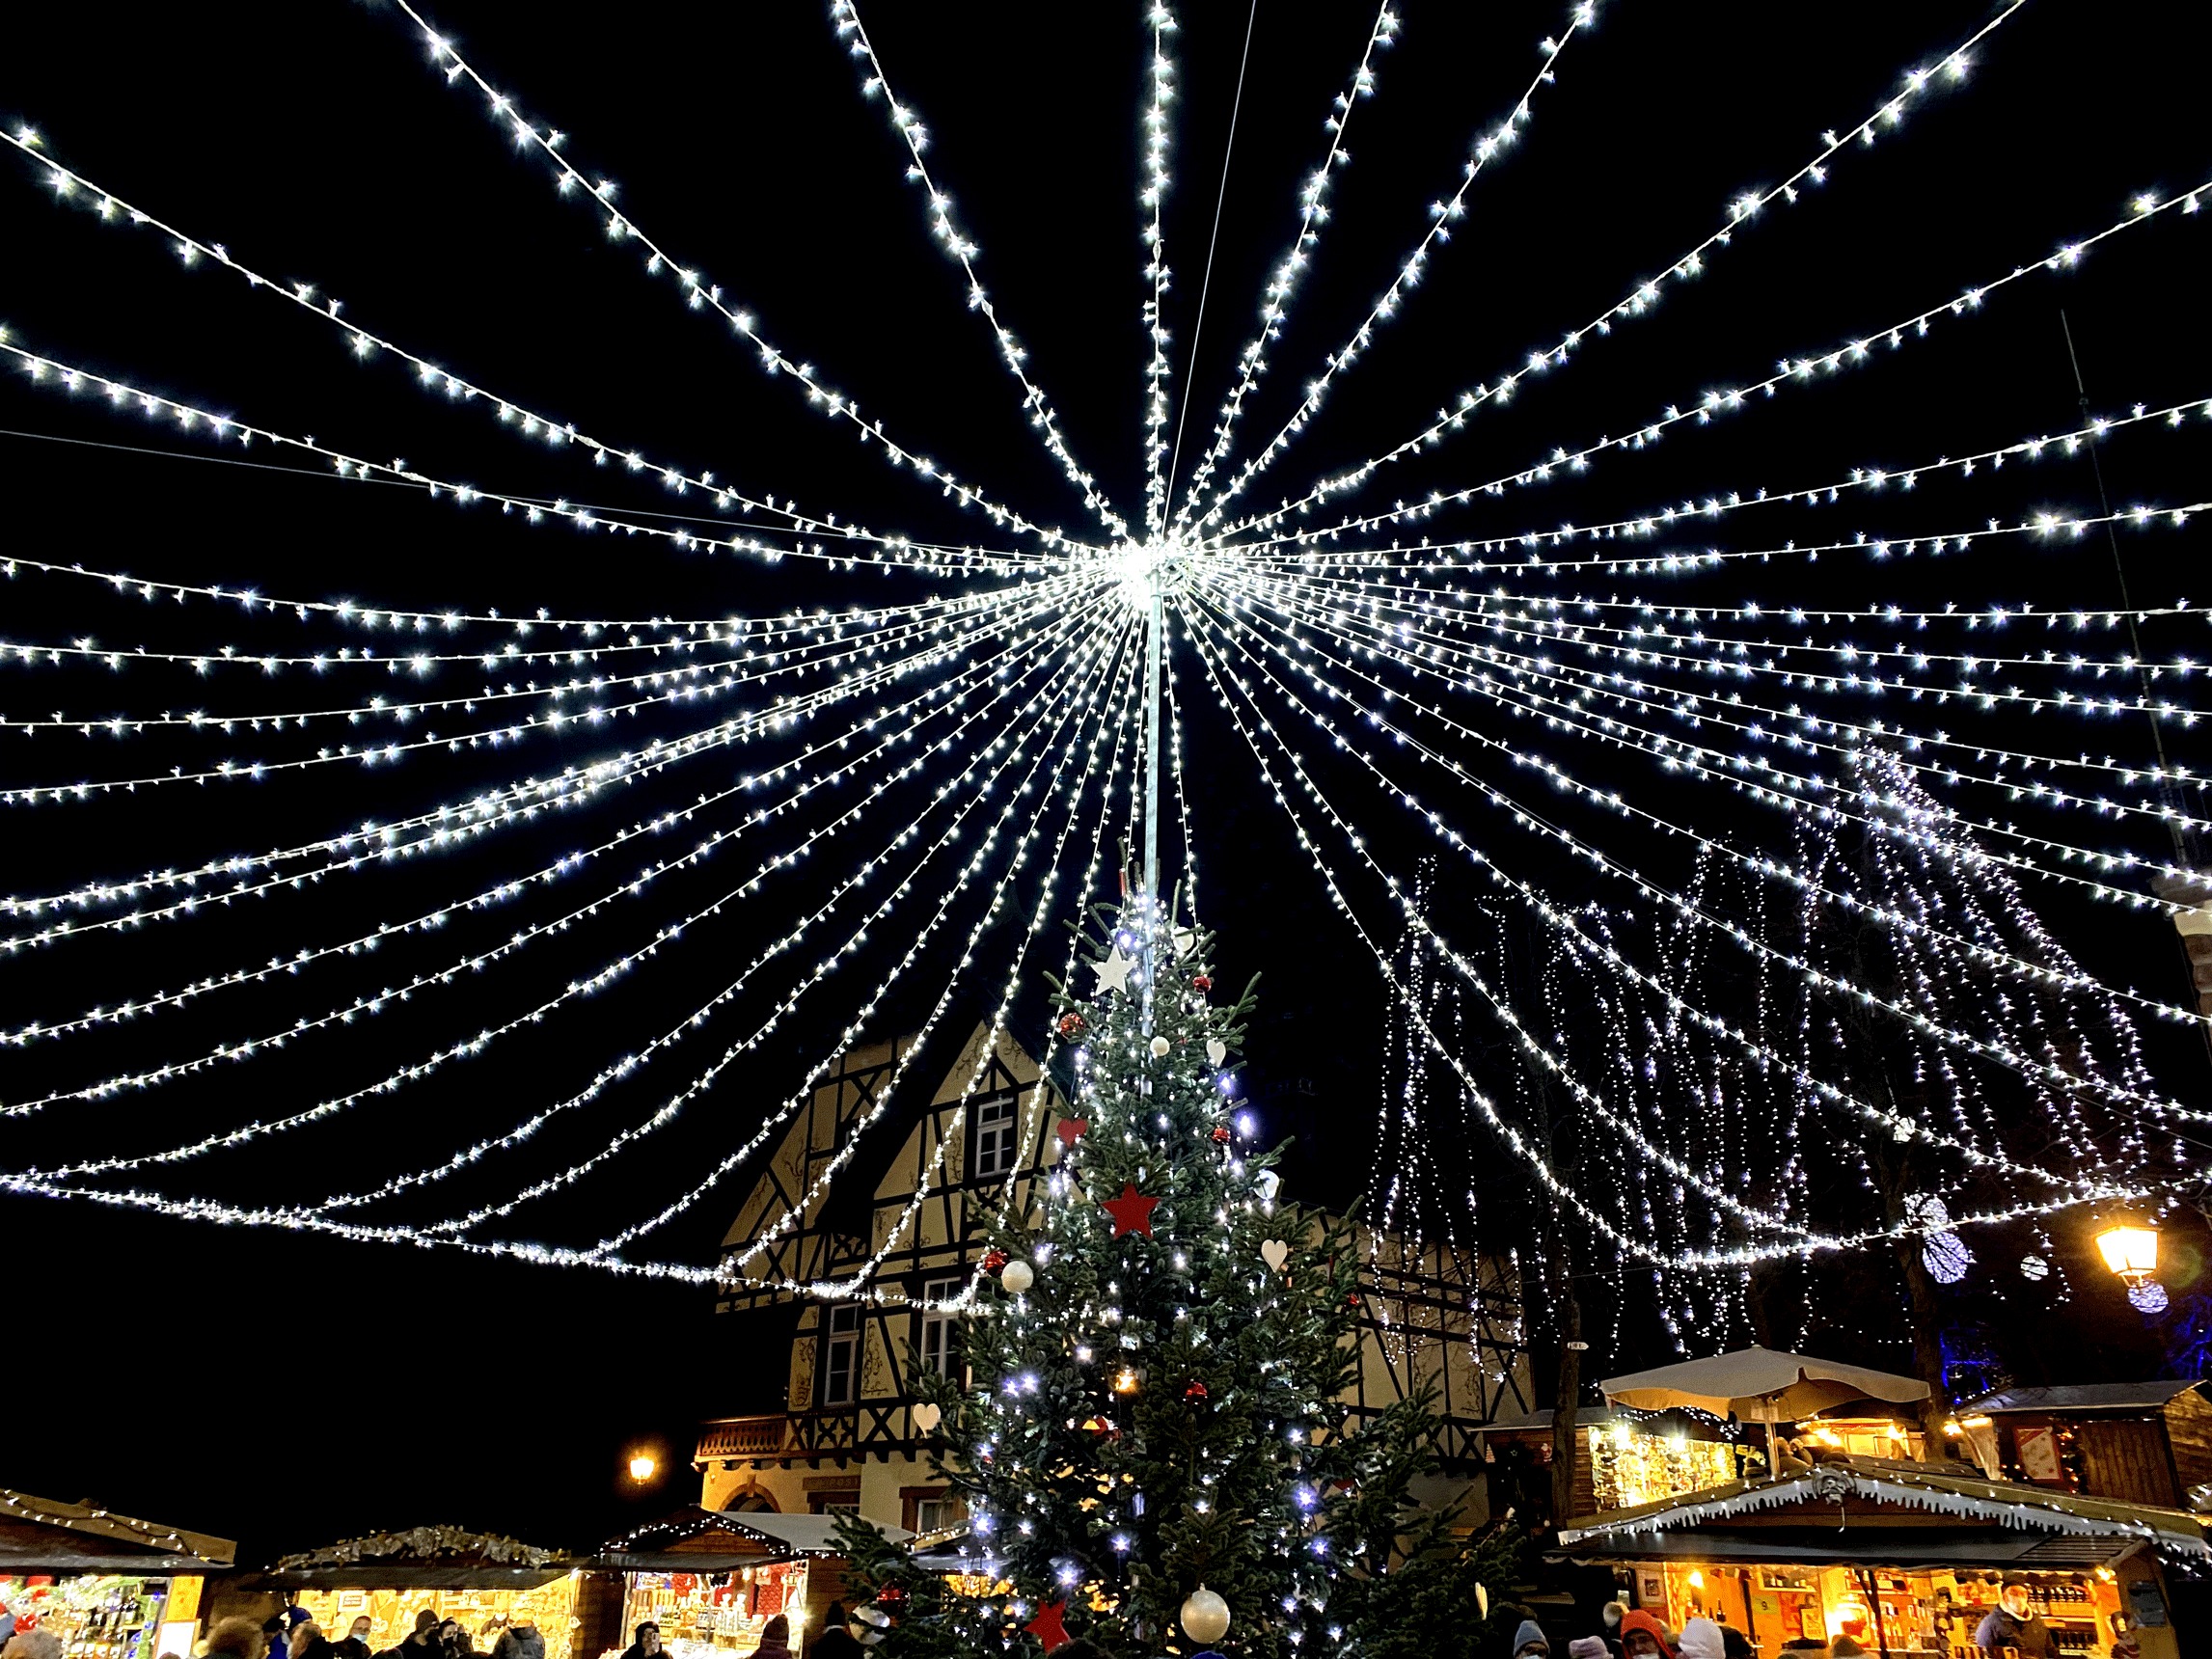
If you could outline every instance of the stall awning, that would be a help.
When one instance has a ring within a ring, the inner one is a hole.
[[[1560,1532],[1561,1547],[1576,1560],[1644,1560],[1681,1556],[1715,1561],[1837,1562],[1889,1565],[1948,1564],[2062,1568],[2113,1564],[2146,1546],[2171,1554],[2212,1559],[2205,1521],[2195,1515],[1869,1458],[1840,1458],[1771,1481],[1741,1481],[1666,1501],[1597,1516]]]
[[[806,1557],[841,1555],[834,1538],[838,1514],[787,1514],[769,1511],[717,1511],[692,1506],[610,1541],[581,1565],[605,1571],[714,1572]],[[877,1526],[891,1542],[903,1542],[915,1536],[899,1527]]]
[[[87,1504],[70,1504],[0,1488],[0,1572],[10,1575],[96,1573],[150,1575],[204,1572],[231,1566],[236,1558],[234,1541],[141,1520]]]

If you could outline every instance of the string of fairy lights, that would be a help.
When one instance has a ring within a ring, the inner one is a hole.
[[[1724,206],[1719,223],[1580,324],[1423,416],[1260,502],[1360,363],[1419,315],[1559,85],[1608,49],[1599,5],[1581,0],[1514,75],[1379,289],[1254,435],[1318,268],[1405,21],[1389,2],[1366,17],[1190,476],[1176,476],[1197,318],[1168,261],[1186,82],[1182,22],[1162,0],[1142,11],[1135,163],[1143,513],[1123,517],[1011,321],[915,96],[856,0],[827,0],[828,36],[888,120],[900,169],[1077,526],[1014,506],[1019,479],[958,474],[878,416],[637,215],[560,130],[409,0],[396,0],[414,46],[528,166],[738,356],[888,470],[879,486],[978,534],[911,531],[883,508],[771,489],[766,445],[682,460],[664,434],[698,427],[692,377],[641,382],[637,443],[342,303],[262,228],[205,227],[69,164],[59,132],[0,131],[28,188],[114,231],[116,275],[71,317],[13,317],[0,355],[30,389],[158,429],[177,452],[378,491],[451,548],[472,594],[514,581],[513,605],[239,586],[176,554],[8,550],[0,573],[38,602],[0,642],[0,802],[28,846],[0,893],[0,960],[54,978],[1,1029],[0,1135],[0,1190],[211,1221],[833,1299],[916,1300],[894,1264],[951,1184],[998,1053],[1080,1062],[1079,1026],[1024,1024],[1056,928],[1106,899],[1148,822],[1173,834],[1181,911],[1196,914],[1205,791],[1240,768],[1385,996],[1374,1222],[1384,1231],[1505,1251],[1543,1283],[1562,1243],[1501,1241],[1445,1143],[1488,1147],[1621,1272],[1652,1275],[1664,1323],[1682,1338],[1763,1264],[1920,1239],[1939,1279],[1978,1260],[1978,1237],[2034,1237],[2077,1208],[2169,1205],[2190,1183],[2212,1115],[2158,1074],[2138,1025],[2212,1026],[2179,980],[2115,983],[2065,940],[2082,903],[2150,934],[2199,917],[2194,848],[2212,825],[2189,753],[2208,661],[2170,642],[2209,612],[2188,598],[2116,591],[2100,564],[2062,596],[1989,585],[2020,548],[2084,560],[2193,546],[2212,500],[2052,503],[2054,472],[2109,446],[2194,445],[2212,424],[2212,399],[2167,397],[1879,464],[1812,451],[1796,477],[1729,481],[1543,525],[1537,497],[1695,429],[1814,397],[1842,375],[1926,371],[1943,417],[1979,394],[1920,342],[1953,339],[2117,238],[2184,237],[2211,182],[2134,190],[2117,217],[1843,339],[1796,292],[1772,374],[1702,390],[1596,437],[1506,431],[1533,379],[1564,374],[1719,261],[1749,263],[1764,221],[1839,187],[1941,92],[1965,97],[2029,9],[2011,0]],[[418,450],[439,404],[505,435],[467,470],[378,454],[119,359],[177,299],[222,283],[336,348],[315,375],[399,373],[426,402],[389,441]],[[847,1053],[901,1020],[887,1078],[747,1247],[711,1267],[655,1255],[677,1221],[760,1173]],[[760,575],[829,597],[767,610],[649,599],[608,616],[541,604],[506,549],[559,535],[562,558],[651,596],[656,576]],[[921,1092],[941,1125],[858,1257],[825,1278],[791,1242]],[[1361,497],[1481,421],[1531,460],[1381,506]],[[351,1137],[379,1155],[273,1198],[238,1196],[251,1153]],[[1875,1185],[1909,1156],[1917,1186],[1882,1215],[1840,1211],[1813,1164],[1824,1152]],[[88,870],[76,826],[119,806],[146,815],[119,862]],[[1860,1058],[1871,1023],[1902,1046],[1912,1087],[1876,1089]],[[511,463],[592,470],[575,498],[494,482]],[[567,1196],[588,1199],[588,1243],[531,1240]],[[1020,1146],[1043,1147],[1050,1087],[1024,1107]],[[1241,860],[1215,858],[1208,906],[1237,897]],[[1557,1155],[1558,1115],[1587,1129],[1587,1156]],[[133,240],[167,248],[176,270],[130,262]],[[214,823],[166,802],[237,802]],[[1926,598],[1939,560],[1960,597]]]

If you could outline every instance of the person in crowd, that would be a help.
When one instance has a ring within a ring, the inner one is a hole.
[[[1611,1659],[1611,1652],[1602,1637],[1594,1635],[1572,1639],[1568,1646],[1568,1659]]]
[[[1756,1649],[1745,1633],[1732,1626],[1723,1624],[1722,1630],[1724,1659],[1757,1659]]]
[[[2008,1574],[2003,1579],[1998,1606],[1982,1619],[1975,1634],[1975,1642],[1989,1659],[2010,1659],[2004,1652],[2007,1646],[2016,1649],[2021,1659],[2056,1659],[2059,1649],[2051,1630],[2032,1604],[2031,1580],[2022,1574]]]
[[[779,1614],[768,1619],[763,1629],[761,1639],[752,1659],[796,1659],[789,1646],[790,1631],[788,1618]],[[541,1652],[532,1659],[543,1659]]]
[[[620,1659],[659,1659],[664,1652],[659,1626],[655,1622],[646,1621],[635,1626],[633,1644],[624,1651]]]
[[[1829,1646],[1830,1659],[1866,1659],[1867,1649],[1855,1639],[1846,1633],[1834,1638]]]
[[[306,1618],[295,1623],[290,1631],[287,1650],[289,1659],[332,1659],[334,1649],[319,1624],[311,1618]]]
[[[492,1647],[492,1659],[545,1659],[545,1639],[535,1626],[533,1616],[526,1610],[517,1610]]]
[[[397,1649],[403,1659],[440,1659],[439,1621],[435,1612],[425,1608],[417,1612],[413,1630]]]
[[[1675,1651],[1657,1618],[1644,1609],[1630,1609],[1624,1612],[1620,1621],[1620,1641],[1623,1659],[1676,1659]]]
[[[369,1639],[372,1620],[367,1616],[360,1616],[353,1619],[346,1637],[331,1645],[334,1659],[372,1659]]]
[[[866,1650],[853,1634],[840,1614],[835,1619],[827,1621],[824,1631],[807,1649],[808,1659],[861,1659]]]
[[[1794,1659],[1831,1659],[1828,1645],[1820,1639],[1802,1637],[1784,1642],[1781,1651]]]
[[[206,1639],[205,1651],[208,1659],[264,1659],[268,1651],[268,1643],[263,1631],[249,1618],[232,1617],[219,1620],[212,1626]]]
[[[20,1630],[9,1637],[0,1650],[5,1659],[61,1659],[64,1645],[52,1631],[35,1627],[28,1630]]]
[[[1618,1659],[1622,1651],[1620,1636],[1621,1622],[1628,1609],[1624,1601],[1616,1599],[1606,1602],[1600,1610],[1601,1627],[1598,1634],[1607,1646],[1609,1654]]]
[[[1682,1659],[1725,1659],[1725,1645],[1720,1626],[1710,1618],[1697,1617],[1686,1620],[1679,1637],[1678,1650]]]
[[[1511,1652],[1514,1659],[1550,1659],[1550,1645],[1541,1626],[1533,1618],[1524,1618],[1516,1628]]]

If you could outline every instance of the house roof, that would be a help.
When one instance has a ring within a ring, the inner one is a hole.
[[[232,1565],[237,1545],[232,1540],[184,1531],[86,1504],[72,1504],[0,1488],[0,1571],[12,1574],[87,1572],[189,1572]]]
[[[1919,1465],[1847,1456],[1787,1474],[1780,1480],[1739,1481],[1683,1496],[1604,1514],[1560,1532],[1561,1545],[1577,1559],[1642,1559],[1693,1554],[1708,1560],[1831,1561],[2079,1567],[2115,1562],[2147,1545],[2168,1553],[2212,1560],[2205,1519],[2180,1511],[2064,1493]]]
[[[2044,1412],[2125,1410],[2159,1411],[2181,1395],[2200,1387],[2201,1379],[2102,1383],[2011,1388],[1957,1407],[1959,1415]]]

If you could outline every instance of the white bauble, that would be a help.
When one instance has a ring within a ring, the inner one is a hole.
[[[1184,1603],[1181,1610],[1181,1622],[1188,1635],[1200,1643],[1211,1643],[1219,1640],[1230,1627],[1231,1617],[1228,1605],[1219,1595],[1201,1585]]]
[[[1164,1058],[1170,1051],[1171,1046],[1167,1039],[1162,1036],[1155,1036],[1150,1042],[1150,1051],[1154,1058]]]
[[[1001,1270],[999,1277],[1002,1288],[1010,1293],[1023,1294],[1029,1291],[1035,1283],[1035,1271],[1027,1262],[1011,1259]]]

